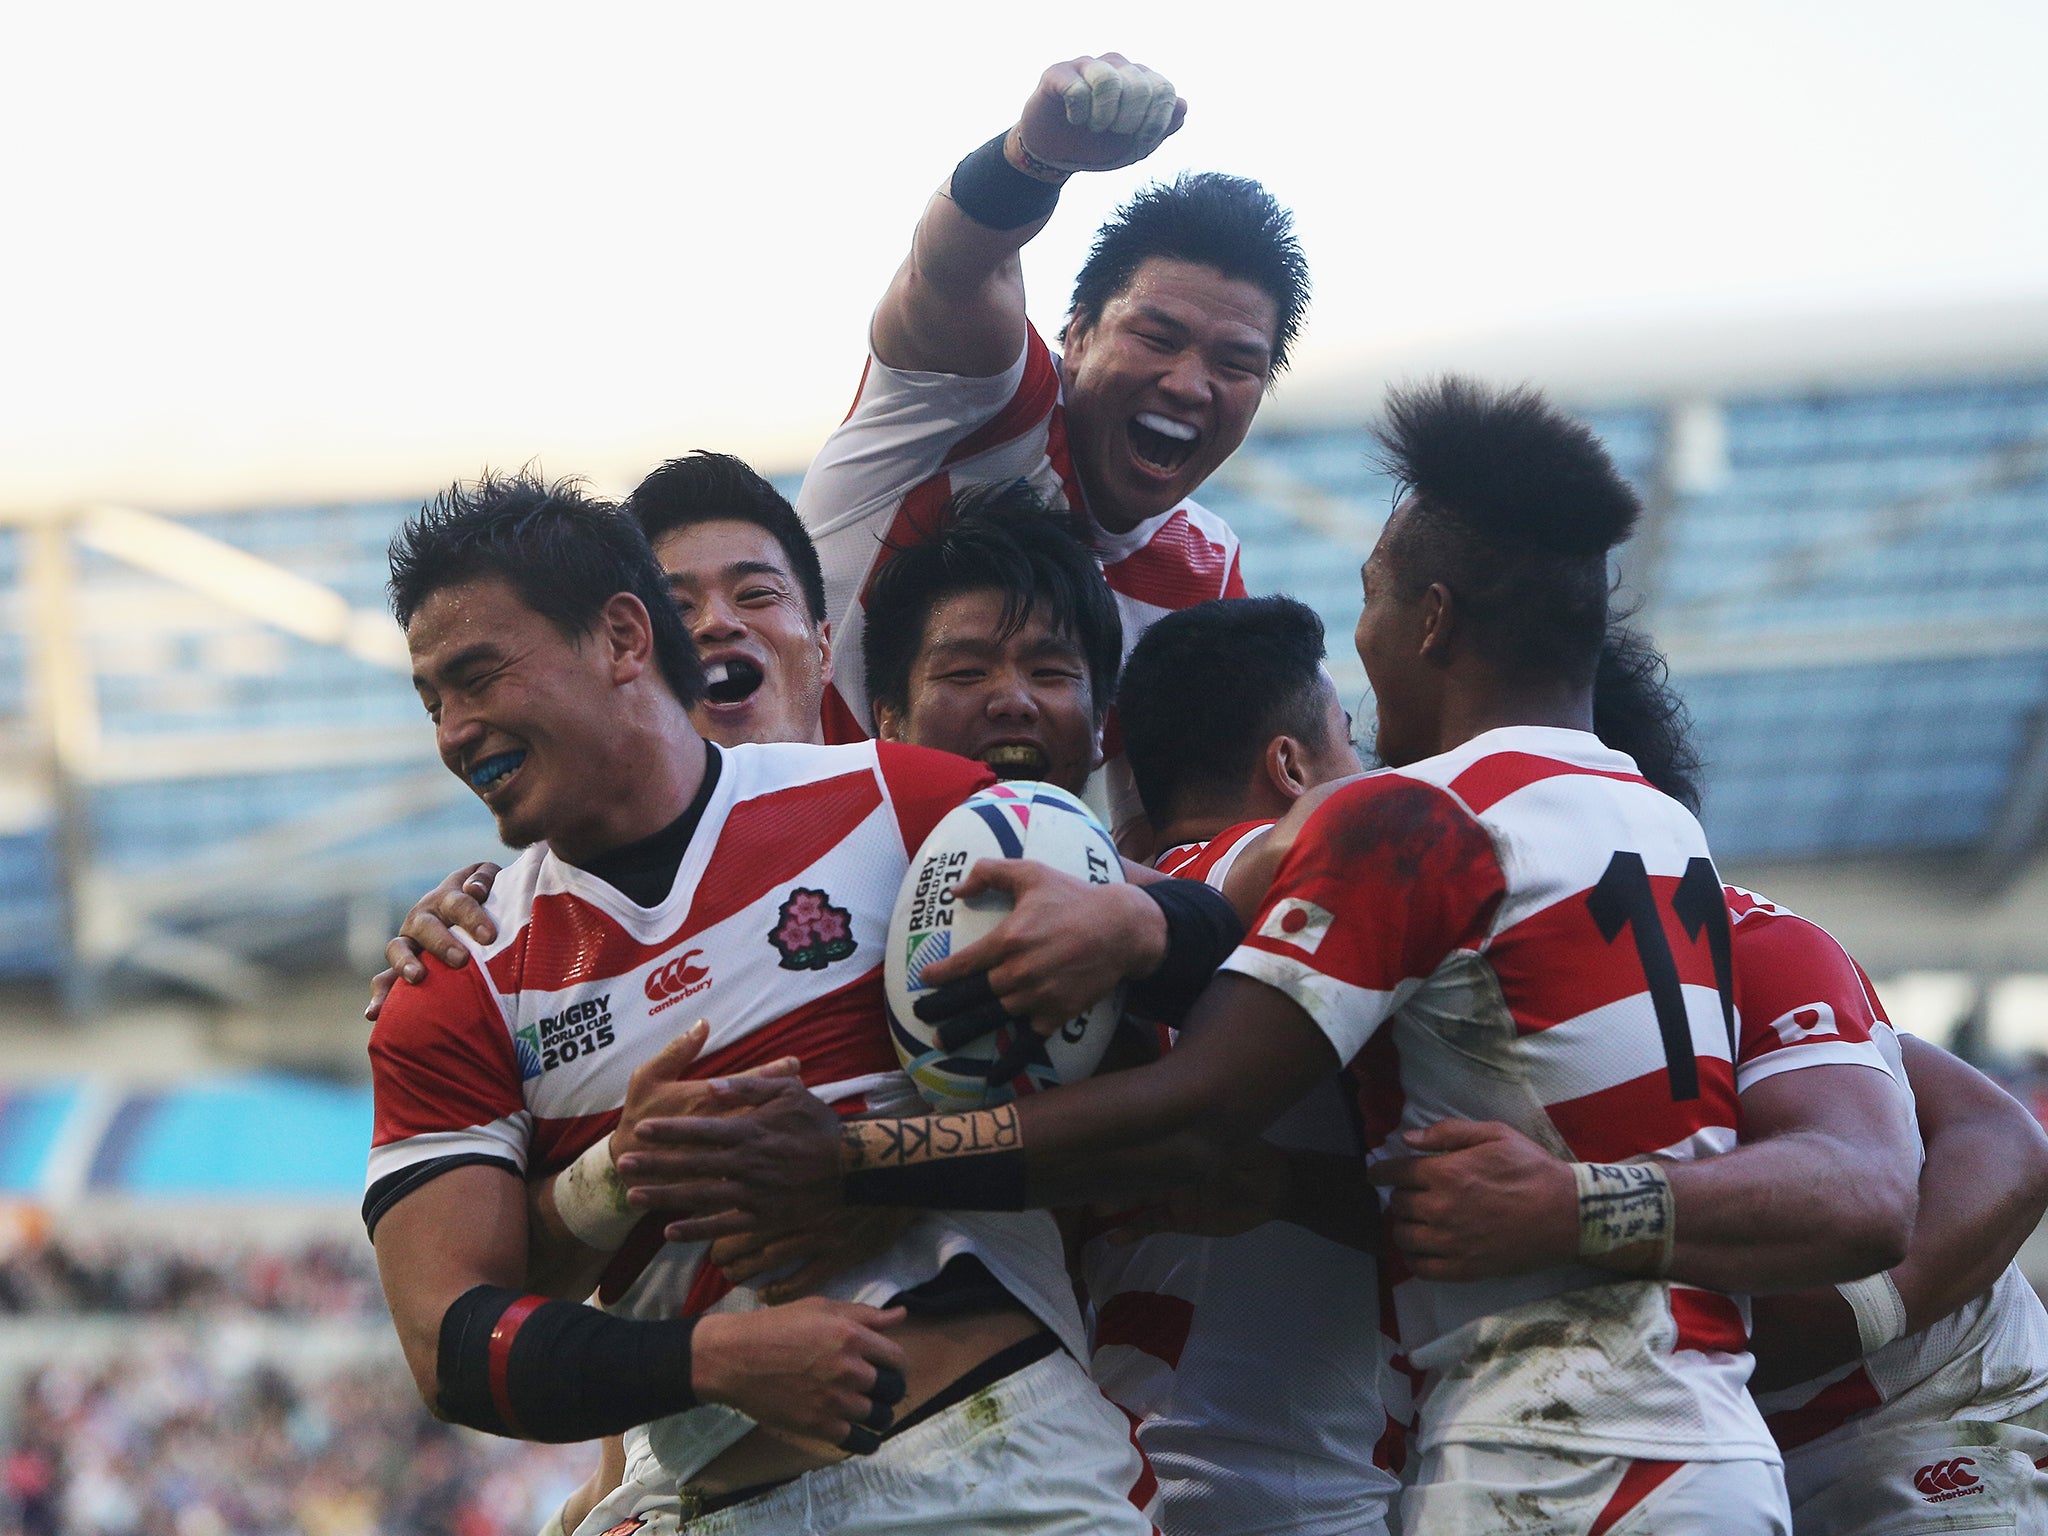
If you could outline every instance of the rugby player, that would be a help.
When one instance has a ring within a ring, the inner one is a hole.
[[[832,674],[832,642],[818,553],[789,503],[766,479],[737,457],[701,450],[666,462],[641,480],[624,504],[654,548],[678,612],[682,615],[706,669],[706,688],[689,712],[698,736],[726,747],[749,742],[823,742],[818,706]],[[450,931],[458,927],[485,944],[497,937],[481,905],[500,867],[488,860],[456,871],[415,904],[386,948],[387,969],[374,978],[365,1017],[374,1022],[385,996],[400,978],[416,985],[426,976],[419,956],[431,952],[457,968],[468,962],[468,952]]]
[[[1386,1411],[1392,1346],[1380,1323],[1378,1266],[1350,1241],[1275,1211],[1269,1221],[1236,1215],[1226,1235],[1163,1230],[1131,1241],[1128,1227],[1093,1231],[1081,1248],[1081,1270],[1095,1315],[1092,1373],[1110,1398],[1139,1419],[1139,1441],[1160,1480],[1160,1527],[1181,1536],[1382,1536],[1398,1482],[1405,1401]],[[1240,856],[1307,791],[1361,771],[1347,716],[1324,664],[1324,627],[1312,609],[1284,596],[1214,601],[1164,616],[1146,631],[1128,657],[1117,696],[1127,758],[1149,821],[1165,845],[1155,867],[1223,889]],[[1266,1130],[1266,1142],[1348,1160],[1362,1154],[1354,1107],[1339,1075],[1331,1074]]]
[[[1948,1052],[1894,1032],[1866,975],[1826,931],[1755,894],[1728,886],[1742,1038],[1736,1066],[1747,1141],[1795,1111],[1764,1098],[1797,1095],[1810,1113],[1871,1065],[1891,1074],[1911,1094],[1922,1144],[1919,1215],[1903,1260],[1870,1278],[1758,1298],[1754,1303],[1755,1392],[1784,1457],[1794,1528],[1800,1536],[1844,1536],[1867,1530],[2048,1529],[2048,1335],[2048,1315],[2013,1260],[2048,1208],[2048,1137],[2021,1104]],[[1423,1160],[1397,1176],[1392,1232],[1402,1247],[1472,1278],[1520,1264],[1531,1238],[1568,1248],[1576,1214],[1540,1195],[1555,1160],[1511,1132]],[[1628,751],[1653,785],[1696,809],[1698,764],[1682,703],[1664,681],[1663,660],[1638,636],[1611,637],[1596,686],[1595,722],[1604,741]],[[1804,1147],[1807,1174],[1834,1189],[1855,1184],[1870,1158],[1857,1146],[1835,1153]],[[1513,1252],[1486,1225],[1507,1220],[1519,1230]],[[1758,1267],[1783,1262],[1763,1247]]]
[[[1101,760],[1104,720],[1114,694],[1122,650],[1122,624],[1110,589],[1065,514],[1050,512],[1023,486],[964,493],[950,502],[941,532],[910,546],[877,573],[868,597],[862,654],[880,738],[938,748],[980,761],[1000,778],[1042,780],[1078,795]]]
[[[670,591],[702,658],[708,680],[704,698],[691,710],[693,726],[704,738],[728,747],[748,742],[823,742],[820,703],[833,674],[832,633],[826,615],[823,575],[816,550],[788,501],[764,478],[734,456],[700,450],[665,463],[645,477],[628,497],[625,508],[640,524],[669,580]]]
[[[562,487],[490,480],[450,494],[407,526],[394,548],[393,595],[446,762],[487,802],[509,842],[542,840],[499,878],[490,900],[501,936],[460,970],[429,960],[425,984],[396,992],[372,1036],[379,1120],[366,1205],[392,1310],[421,1391],[445,1416],[498,1432],[569,1441],[632,1428],[627,1482],[583,1522],[640,1521],[657,1530],[708,1503],[731,1501],[741,1529],[783,1529],[790,1499],[831,1501],[839,1530],[890,1525],[884,1490],[965,1531],[997,1507],[1005,1529],[1148,1531],[1131,1498],[1150,1496],[1128,1429],[1072,1361],[1082,1344],[1055,1232],[1043,1217],[927,1215],[885,1253],[831,1282],[837,1297],[756,1314],[748,1292],[723,1297],[699,1250],[632,1238],[636,1214],[618,1209],[607,1176],[621,1110],[675,1053],[706,1073],[775,1065],[796,1044],[824,1094],[850,1113],[910,1103],[880,1021],[879,946],[910,846],[989,773],[957,758],[886,743],[844,748],[707,745],[688,724],[702,677],[644,540],[629,520]],[[603,1311],[527,1293],[531,1244],[561,1236],[529,1221],[525,1174],[551,1179],[544,1201],[602,1274]],[[660,1013],[700,991],[718,1026],[679,1033]],[[898,1397],[907,1417],[870,1462],[845,1463],[830,1446],[872,1451]]]
[[[1025,481],[1047,505],[1080,514],[1121,609],[1127,647],[1159,613],[1244,591],[1234,533],[1189,498],[1241,443],[1269,384],[1285,364],[1308,302],[1307,270],[1287,214],[1255,181],[1195,174],[1143,190],[1100,230],[1077,282],[1057,357],[1028,323],[1019,251],[1048,221],[1069,175],[1124,167],[1146,158],[1180,123],[1186,107],[1159,74],[1113,54],[1056,64],[1044,72],[1013,126],[963,158],[923,213],[907,255],[871,319],[868,357],[851,412],[818,453],[796,501],[824,559],[829,614],[847,657],[860,652],[868,577],[876,564],[933,529],[933,513],[963,486]],[[828,740],[857,739],[870,728],[867,688],[858,667],[841,666],[826,702]],[[1111,766],[1113,824],[1138,814],[1126,780]]]
[[[1592,681],[1606,627],[1607,553],[1633,525],[1637,502],[1593,437],[1525,390],[1501,395],[1455,380],[1393,397],[1383,440],[1404,493],[1366,566],[1357,644],[1375,693],[1381,772],[1351,782],[1321,804],[1284,862],[1259,922],[1194,1008],[1178,1045],[1156,1064],[977,1114],[840,1125],[800,1088],[764,1079],[723,1085],[719,1100],[752,1113],[643,1124],[644,1150],[620,1161],[634,1204],[675,1213],[674,1236],[707,1236],[834,1203],[1009,1207],[1122,1196],[1199,1177],[1340,1064],[1359,1077],[1370,1146],[1447,1119],[1505,1121],[1565,1156],[1583,1200],[1573,1260],[1478,1285],[1396,1276],[1402,1344],[1426,1376],[1417,1482],[1402,1497],[1407,1532],[1496,1529],[1511,1512],[1565,1529],[1764,1532],[1787,1528],[1778,1453],[1747,1393],[1740,1310],[1727,1296],[1664,1276],[1755,1245],[1758,1229],[1797,1229],[1839,1193],[1798,1174],[1761,1207],[1698,1154],[1733,1142],[1736,1106],[1726,905],[1696,821],[1592,735]],[[1912,1220],[1912,1173],[1876,1160],[1864,1171],[1836,1280],[1896,1262]],[[972,945],[951,959],[962,972],[986,962]]]

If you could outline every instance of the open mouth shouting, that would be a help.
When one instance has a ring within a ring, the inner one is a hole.
[[[705,674],[707,683],[706,698],[712,705],[731,706],[744,703],[759,689],[764,679],[764,672],[755,662],[744,658],[736,657],[706,665]]]
[[[487,799],[518,773],[528,755],[524,749],[513,749],[490,754],[469,765],[465,778],[476,792]]]
[[[980,753],[980,760],[1001,779],[1042,780],[1051,766],[1050,756],[1043,746],[1035,742],[1012,741],[993,744]]]
[[[1154,412],[1139,412],[1127,423],[1127,437],[1133,453],[1143,466],[1160,474],[1174,474],[1185,466],[1200,444],[1201,436],[1199,429],[1188,423]]]

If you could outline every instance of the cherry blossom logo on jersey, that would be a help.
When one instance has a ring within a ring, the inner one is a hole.
[[[645,1514],[632,1516],[602,1532],[600,1536],[631,1536],[647,1523],[649,1517]]]
[[[851,956],[858,947],[850,932],[850,912],[845,908],[832,905],[827,892],[799,887],[794,889],[778,910],[778,925],[768,933],[769,942],[778,950],[780,968],[798,971],[824,969],[827,965]]]
[[[1309,954],[1314,954],[1334,921],[1334,914],[1316,904],[1297,898],[1284,898],[1272,907],[1258,928],[1259,935],[1289,944]]]
[[[1959,1457],[1922,1466],[1913,1474],[1912,1483],[1928,1503],[1938,1503],[1983,1492],[1980,1480],[1970,1469],[1976,1465],[1971,1457]]]
[[[700,962],[703,950],[692,949],[658,967],[648,975],[643,985],[644,994],[652,1005],[649,1013],[656,1013],[711,986],[711,968]]]

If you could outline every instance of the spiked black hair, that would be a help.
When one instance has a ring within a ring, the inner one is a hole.
[[[1078,276],[1062,341],[1071,328],[1092,326],[1109,302],[1127,288],[1145,259],[1163,257],[1211,267],[1228,278],[1248,281],[1271,296],[1278,316],[1272,348],[1272,374],[1283,371],[1309,303],[1309,273],[1290,215],[1257,181],[1215,173],[1182,173],[1174,182],[1146,186],[1103,225]]]
[[[1608,551],[1630,535],[1641,504],[1594,434],[1530,389],[1497,390],[1454,376],[1390,394],[1384,422],[1377,430],[1382,466],[1398,484],[1403,501],[1385,548],[1397,580],[1412,594],[1440,581],[1448,587],[1489,655],[1509,670],[1567,677],[1580,686],[1590,681],[1607,624]]]
[[[704,680],[699,655],[669,596],[667,584],[642,529],[617,504],[588,494],[575,479],[546,482],[526,471],[505,476],[486,470],[474,483],[457,482],[409,518],[390,542],[388,591],[393,614],[404,627],[434,592],[480,578],[498,577],[508,581],[524,603],[573,641],[590,634],[607,602],[622,591],[637,597],[649,613],[656,661],[670,689],[687,708],[703,696]]]

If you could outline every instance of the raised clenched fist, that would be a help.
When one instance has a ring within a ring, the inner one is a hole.
[[[1171,82],[1157,72],[1113,53],[1098,58],[1082,57],[1048,67],[1025,106],[1012,142],[1020,141],[1027,172],[1101,171],[1129,165],[1145,158],[1185,121],[1186,103],[1177,96]]]

